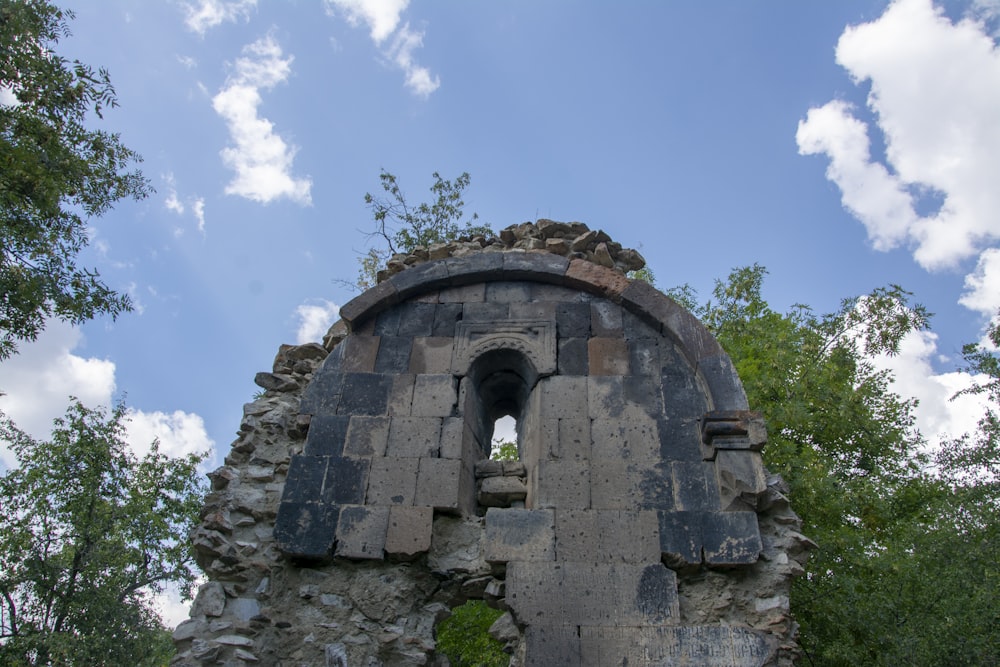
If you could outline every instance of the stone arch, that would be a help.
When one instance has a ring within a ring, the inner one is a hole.
[[[769,487],[759,455],[766,436],[759,416],[748,412],[745,394],[729,358],[696,318],[653,287],[590,261],[534,252],[483,252],[416,264],[388,278],[341,308],[341,333],[325,341],[329,353],[295,389],[247,407],[246,435],[234,445],[234,472],[215,475],[219,505],[264,537],[248,543],[246,530],[206,521],[194,536],[212,585],[227,586],[218,617],[231,618],[255,609],[268,619],[253,641],[283,658],[312,654],[306,638],[321,637],[328,659],[424,665],[433,651],[433,625],[453,603],[481,596],[506,609],[517,628],[515,657],[527,664],[668,664],[710,651],[728,666],[787,663],[793,626],[787,616],[788,581],[796,567],[787,554],[802,549],[794,518],[775,481]],[[517,414],[521,461],[497,473],[486,465],[493,417],[508,411]],[[485,479],[523,486],[524,501],[488,502]],[[279,461],[252,495],[257,467],[270,457]],[[292,348],[280,354],[274,369],[294,365]],[[720,587],[730,591],[731,606],[717,606]],[[197,633],[212,633],[205,614]]]

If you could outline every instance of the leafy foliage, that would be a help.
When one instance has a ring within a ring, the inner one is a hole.
[[[452,615],[440,623],[437,630],[437,651],[447,656],[453,667],[506,667],[509,663],[510,658],[503,650],[503,644],[490,636],[488,632],[491,625],[502,615],[502,611],[490,608],[481,600],[472,600],[452,610]]]
[[[394,175],[382,169],[380,176],[381,186],[386,195],[381,197],[366,193],[365,202],[372,212],[376,230],[369,236],[379,238],[386,246],[382,248],[373,247],[360,259],[361,265],[357,286],[363,290],[375,285],[378,271],[390,256],[397,253],[411,253],[417,248],[454,240],[462,236],[492,236],[493,232],[488,225],[475,223],[479,216],[474,213],[464,224],[464,191],[470,186],[471,178],[468,173],[462,173],[454,181],[443,179],[438,172],[433,172],[434,183],[430,188],[433,198],[431,203],[423,203],[413,206],[408,203]]]
[[[510,441],[502,441],[499,438],[492,443],[492,449],[490,457],[492,460],[503,461],[517,461],[520,457],[516,442]]]
[[[800,640],[809,665],[975,665],[1000,663],[1000,644],[995,631],[1000,615],[997,592],[1000,546],[997,531],[1000,497],[986,472],[997,469],[997,423],[992,411],[980,424],[980,432],[945,447],[935,466],[914,423],[913,403],[891,392],[889,375],[874,365],[876,354],[895,354],[904,335],[926,327],[930,315],[897,286],[878,289],[866,296],[843,301],[838,312],[820,316],[801,305],[784,314],[772,311],[761,294],[766,271],[757,265],[734,270],[725,282],[718,282],[709,303],[693,308],[733,359],[753,408],[763,410],[770,435],[764,458],[769,469],[783,475],[792,489],[792,504],[804,520],[803,532],[821,545],[793,589],[792,610],[802,627]],[[978,348],[968,348],[967,358],[975,369],[988,374],[996,357]],[[695,297],[689,287],[674,292],[693,306]],[[1000,385],[991,381],[980,390]]]
[[[151,596],[169,582],[189,590],[196,574],[185,535],[196,520],[202,491],[196,467],[202,458],[194,456],[174,460],[159,452],[155,442],[149,454],[138,460],[125,442],[126,409],[121,403],[110,414],[74,403],[63,418],[56,419],[50,442],[37,442],[6,418],[0,419],[0,437],[17,457],[18,466],[0,477],[0,496],[4,509],[4,523],[0,531],[0,663],[7,665],[164,665],[173,651],[170,637],[152,606]]]
[[[35,340],[50,316],[77,323],[104,313],[114,316],[131,308],[128,297],[108,288],[94,269],[76,266],[77,256],[88,243],[87,219],[103,214],[122,198],[143,199],[152,190],[140,171],[130,169],[141,157],[123,145],[118,135],[85,127],[90,113],[101,119],[103,111],[118,104],[108,73],[61,57],[53,51],[59,40],[69,35],[68,23],[74,15],[42,0],[0,0],[0,88],[17,99],[13,104],[0,104],[0,360],[16,352],[18,341]]]

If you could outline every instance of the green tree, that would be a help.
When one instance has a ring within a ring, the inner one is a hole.
[[[693,308],[731,356],[753,407],[764,412],[770,434],[764,460],[771,471],[783,474],[791,488],[793,506],[804,520],[803,532],[821,545],[792,589],[792,611],[802,627],[801,640],[807,665],[978,665],[1000,663],[996,630],[999,618],[997,517],[1000,495],[986,493],[982,466],[991,460],[996,472],[996,449],[980,443],[996,435],[995,420],[980,425],[980,433],[947,446],[939,465],[934,467],[913,420],[913,403],[892,392],[890,375],[873,363],[878,354],[896,354],[904,334],[927,327],[929,315],[898,286],[878,289],[863,297],[845,300],[836,312],[819,316],[801,305],[784,314],[773,311],[761,295],[766,270],[757,266],[737,269],[716,285],[711,302]],[[982,371],[991,367],[996,357],[970,348],[968,359]],[[689,288],[674,292],[693,306],[695,297]]]
[[[0,91],[14,102],[0,103],[0,360],[16,352],[18,341],[35,340],[51,316],[77,324],[101,314],[116,315],[131,308],[129,298],[107,287],[95,269],[77,266],[78,255],[88,243],[87,221],[108,211],[119,199],[141,199],[152,191],[147,181],[133,166],[141,158],[122,144],[119,135],[86,127],[93,116],[100,119],[104,110],[118,104],[108,73],[59,56],[54,50],[60,39],[67,37],[72,14],[42,0],[0,0]]]
[[[56,418],[50,442],[38,442],[5,418],[0,419],[0,437],[17,457],[17,466],[0,477],[0,496],[4,518],[0,533],[0,665],[165,665],[173,650],[169,635],[152,605],[152,596],[170,582],[188,592],[196,575],[186,535],[196,520],[203,490],[196,467],[203,457],[171,458],[159,452],[156,442],[141,460],[132,453],[125,439],[126,409],[121,403],[112,412],[88,409],[76,401],[62,418]]]
[[[470,219],[462,222],[464,215],[464,193],[472,181],[468,173],[462,173],[454,181],[443,179],[438,172],[433,172],[434,183],[430,188],[433,198],[431,203],[409,204],[394,175],[382,169],[380,180],[385,196],[377,196],[367,192],[364,199],[372,213],[375,227],[369,238],[376,238],[382,247],[371,247],[360,260],[361,265],[357,286],[363,290],[376,285],[378,271],[394,253],[410,253],[419,247],[426,248],[433,244],[455,240],[462,236],[494,236],[488,225],[476,223],[479,214],[473,213]]]

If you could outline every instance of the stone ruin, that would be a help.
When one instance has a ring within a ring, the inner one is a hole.
[[[505,612],[490,630],[511,655],[511,665],[693,665],[726,666],[791,665],[798,654],[788,592],[810,548],[778,477],[768,477],[760,458],[767,434],[759,414],[752,413],[730,359],[696,318],[647,283],[624,275],[643,266],[642,257],[581,224],[542,220],[505,229],[497,239],[467,239],[392,258],[376,286],[345,305],[322,345],[280,346],[272,371],[255,376],[263,393],[248,405],[225,465],[213,472],[201,522],[190,537],[206,578],[185,621],[175,630],[176,665],[316,665],[326,667],[448,664],[435,650],[435,626],[463,601],[481,599]],[[518,462],[489,459],[495,420],[508,415],[517,421]]]

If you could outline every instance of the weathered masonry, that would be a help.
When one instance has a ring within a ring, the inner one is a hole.
[[[214,472],[202,524],[191,536],[207,576],[187,621],[176,629],[177,664],[366,666],[442,664],[435,652],[434,628],[455,604],[477,597],[508,611],[493,628],[518,665],[683,665],[746,666],[791,664],[797,653],[787,594],[809,546],[776,478],[768,478],[760,460],[766,434],[759,416],[751,412],[731,361],[697,320],[656,288],[623,275],[620,246],[581,225],[540,221],[504,230],[500,241],[475,240],[397,260],[393,274],[345,306],[324,345],[282,346],[272,372],[257,374],[265,395],[247,406],[239,437],[223,467]],[[519,462],[489,460],[494,422],[509,414],[517,423]]]

